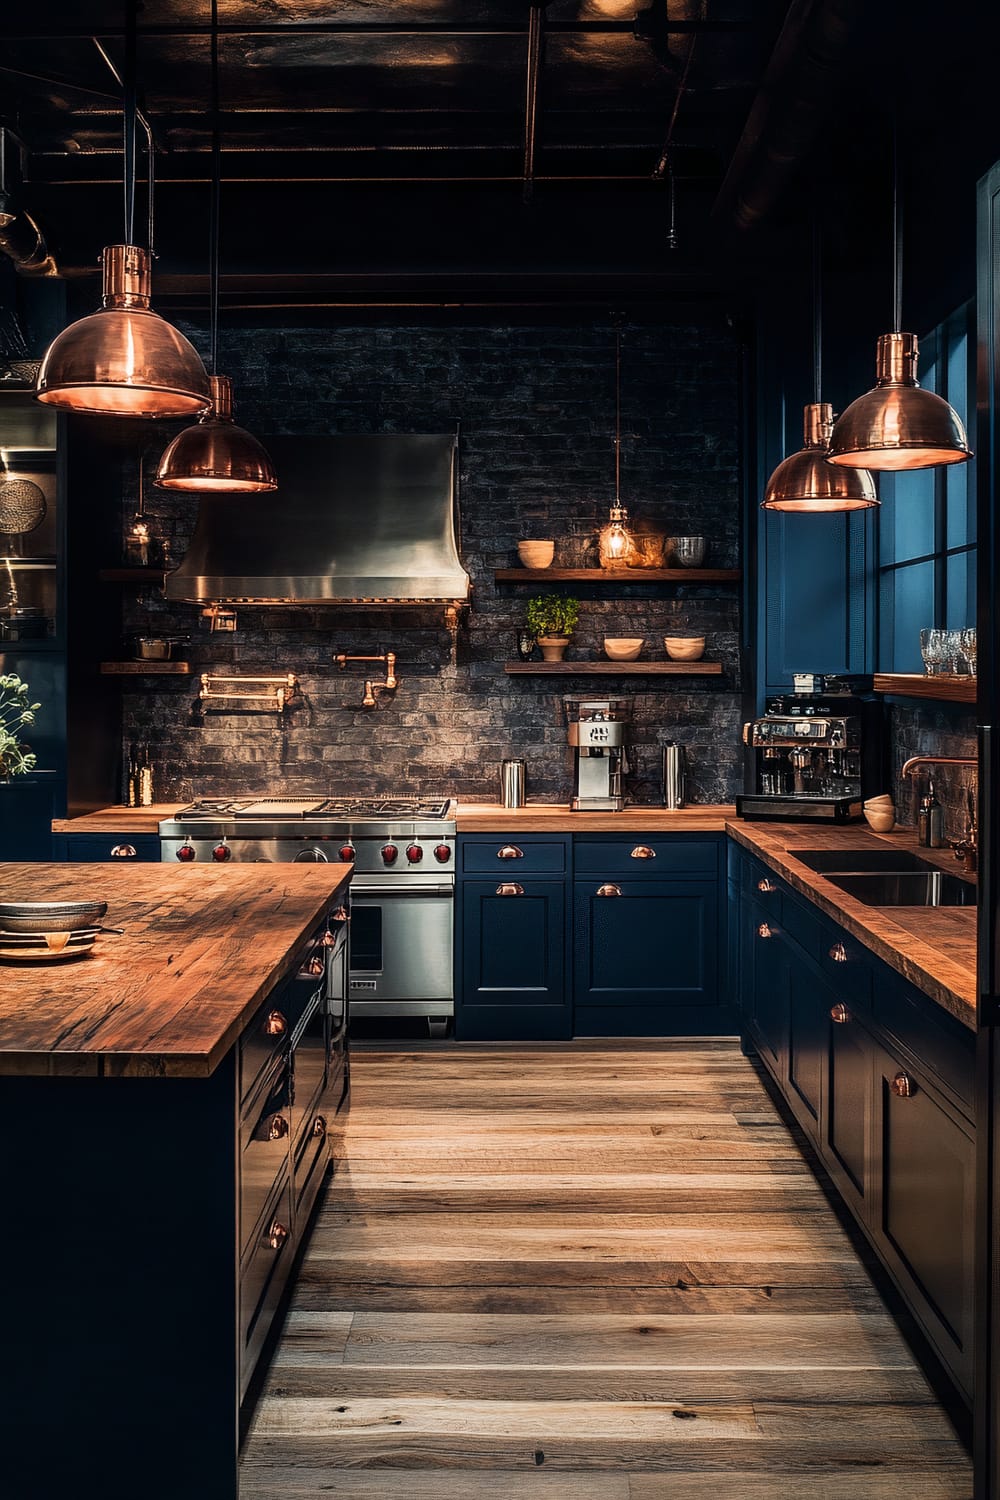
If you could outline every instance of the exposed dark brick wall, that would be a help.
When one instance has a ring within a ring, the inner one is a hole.
[[[156,794],[167,799],[244,790],[423,791],[495,800],[501,758],[525,757],[529,798],[566,800],[571,781],[560,695],[601,686],[634,696],[632,798],[644,802],[660,796],[660,744],[674,738],[688,747],[691,801],[731,800],[739,783],[739,592],[734,586],[582,586],[584,604],[570,656],[599,658],[604,634],[644,635],[647,655],[662,657],[664,633],[707,634],[706,656],[725,663],[721,679],[516,679],[504,675],[531,588],[493,585],[493,569],[516,563],[516,542],[536,535],[556,538],[556,564],[586,566],[613,493],[614,329],[604,320],[579,326],[354,327],[335,330],[259,328],[229,335],[221,367],[233,377],[240,421],[258,434],[450,430],[460,419],[463,558],[473,580],[473,606],[453,652],[439,618],[392,611],[242,609],[236,636],[207,635],[198,628],[197,611],[147,595],[124,602],[125,634],[166,631],[192,634],[185,652],[195,671],[298,672],[307,698],[281,724],[263,714],[192,714],[193,679],[149,679],[124,693],[124,741],[147,743],[157,768]],[[740,561],[738,474],[738,356],[735,336],[718,310],[710,309],[667,323],[624,329],[622,489],[635,521],[647,529],[709,537],[709,564],[736,567]],[[401,686],[374,711],[359,710],[362,669],[340,674],[330,659],[338,651],[378,651],[396,649]],[[147,488],[147,510],[178,561],[194,523],[195,501]]]
[[[967,819],[966,786],[976,787],[976,773],[963,768],[950,767],[924,768],[904,783],[899,774],[902,765],[909,756],[925,754],[976,758],[977,752],[976,711],[961,706],[929,703],[911,704],[895,701],[889,707],[892,776],[898,823],[912,826],[915,822],[920,796],[926,789],[928,774],[933,774],[936,794],[942,805],[945,837],[958,840],[964,833]]]

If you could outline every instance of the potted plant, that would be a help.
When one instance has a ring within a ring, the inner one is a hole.
[[[0,675],[0,781],[32,770],[36,763],[36,755],[18,739],[20,730],[34,723],[34,714],[42,705],[28,703],[29,688],[16,674]]]
[[[527,603],[526,616],[528,628],[537,639],[544,661],[561,661],[578,619],[580,603],[575,598],[554,594],[538,595]]]

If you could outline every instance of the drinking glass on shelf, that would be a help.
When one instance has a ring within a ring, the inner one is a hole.
[[[940,675],[944,661],[946,647],[945,640],[945,633],[942,629],[925,628],[920,631],[920,647],[925,669],[925,675],[930,676]]]
[[[962,663],[961,658],[962,650],[961,631],[956,629],[949,629],[944,631],[944,672],[948,675],[953,676],[962,675]]]
[[[961,634],[961,649],[968,665],[969,671],[972,676],[977,676],[977,635],[976,626],[963,628]]]

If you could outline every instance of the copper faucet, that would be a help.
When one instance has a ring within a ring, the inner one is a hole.
[[[972,788],[967,788],[967,808],[968,814],[964,837],[960,840],[949,841],[957,859],[962,863],[964,872],[970,874],[976,872],[978,855],[976,810]],[[952,765],[964,767],[978,772],[978,763],[976,758],[917,755],[906,760],[901,769],[901,778],[908,778],[917,767],[924,765]]]

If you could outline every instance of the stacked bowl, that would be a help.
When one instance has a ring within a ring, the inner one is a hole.
[[[867,800],[863,803],[863,814],[870,827],[877,832],[888,832],[895,826],[896,807],[890,794],[883,794]]]
[[[81,902],[0,902],[0,960],[17,962],[49,962],[78,958],[88,954],[102,929],[98,924],[107,911],[107,903],[100,901]]]

